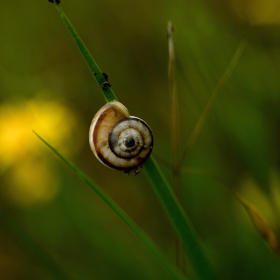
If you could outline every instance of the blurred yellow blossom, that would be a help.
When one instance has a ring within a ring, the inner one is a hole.
[[[59,186],[55,183],[56,179],[51,167],[47,165],[47,160],[39,156],[47,151],[41,141],[34,135],[33,130],[38,133],[60,151],[63,155],[70,156],[75,154],[80,150],[86,137],[81,137],[80,128],[81,125],[75,113],[64,105],[56,101],[47,100],[37,97],[36,98],[16,103],[3,103],[0,107],[0,173],[4,174],[8,170],[9,174],[7,183],[8,189],[5,190],[10,198],[19,204],[23,205],[27,205],[50,200],[55,196]]]

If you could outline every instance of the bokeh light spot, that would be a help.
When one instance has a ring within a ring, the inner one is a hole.
[[[32,131],[35,131],[60,151],[64,156],[70,157],[78,153],[85,142],[80,130],[82,126],[77,114],[63,104],[57,101],[47,100],[40,95],[32,99],[16,103],[3,103],[0,107],[0,174],[5,175],[6,170],[8,173],[7,184],[9,187],[6,191],[10,199],[19,205],[26,206],[49,201],[55,198],[59,188],[57,183],[57,179],[52,165],[47,163],[48,161],[45,155],[48,151],[43,144]]]

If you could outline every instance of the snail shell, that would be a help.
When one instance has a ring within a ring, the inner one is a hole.
[[[136,175],[139,171],[138,170],[151,153],[153,146],[153,137],[152,132],[148,125],[141,119],[130,115],[126,107],[119,102],[113,101],[106,104],[97,112],[92,121],[89,133],[89,144],[94,154],[101,163],[111,168],[124,171],[126,173],[132,173]]]

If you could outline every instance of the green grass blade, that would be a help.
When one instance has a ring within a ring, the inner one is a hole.
[[[69,20],[64,13],[59,5],[55,3],[55,5],[62,19],[71,35],[80,51],[87,64],[95,78],[102,91],[105,98],[107,102],[113,101],[117,101],[117,98],[114,93],[110,86],[107,86],[103,87],[102,84],[106,81],[101,71],[96,63],[88,50],[82,40],[79,36]]]
[[[194,268],[199,278],[207,280],[216,279],[215,273],[210,265],[203,252],[203,250],[198,240],[197,235],[194,230],[191,224],[182,207],[175,196],[168,183],[161,172],[155,161],[153,157],[149,157],[146,161],[144,167],[147,175],[156,192],[162,203],[173,225],[182,241],[183,245]]]
[[[176,279],[187,279],[180,274],[177,270],[175,266],[165,257],[152,240],[138,227],[120,207],[101,189],[86,175],[78,168],[72,163],[64,157],[55,149],[47,142],[40,136],[35,132],[34,132],[38,138],[44,142],[53,152],[73,170],[94,192],[98,194],[98,195],[119,217],[134,233],[146,246],[156,256],[159,261],[172,276]]]

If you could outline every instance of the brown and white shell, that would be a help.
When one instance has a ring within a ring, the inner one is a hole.
[[[126,173],[138,174],[138,168],[142,166],[144,162],[149,156],[153,147],[153,137],[152,132],[147,123],[139,118],[130,115],[126,107],[119,102],[113,101],[106,104],[97,112],[92,121],[89,133],[89,143],[92,151],[99,161],[105,165],[111,168],[124,171]]]

